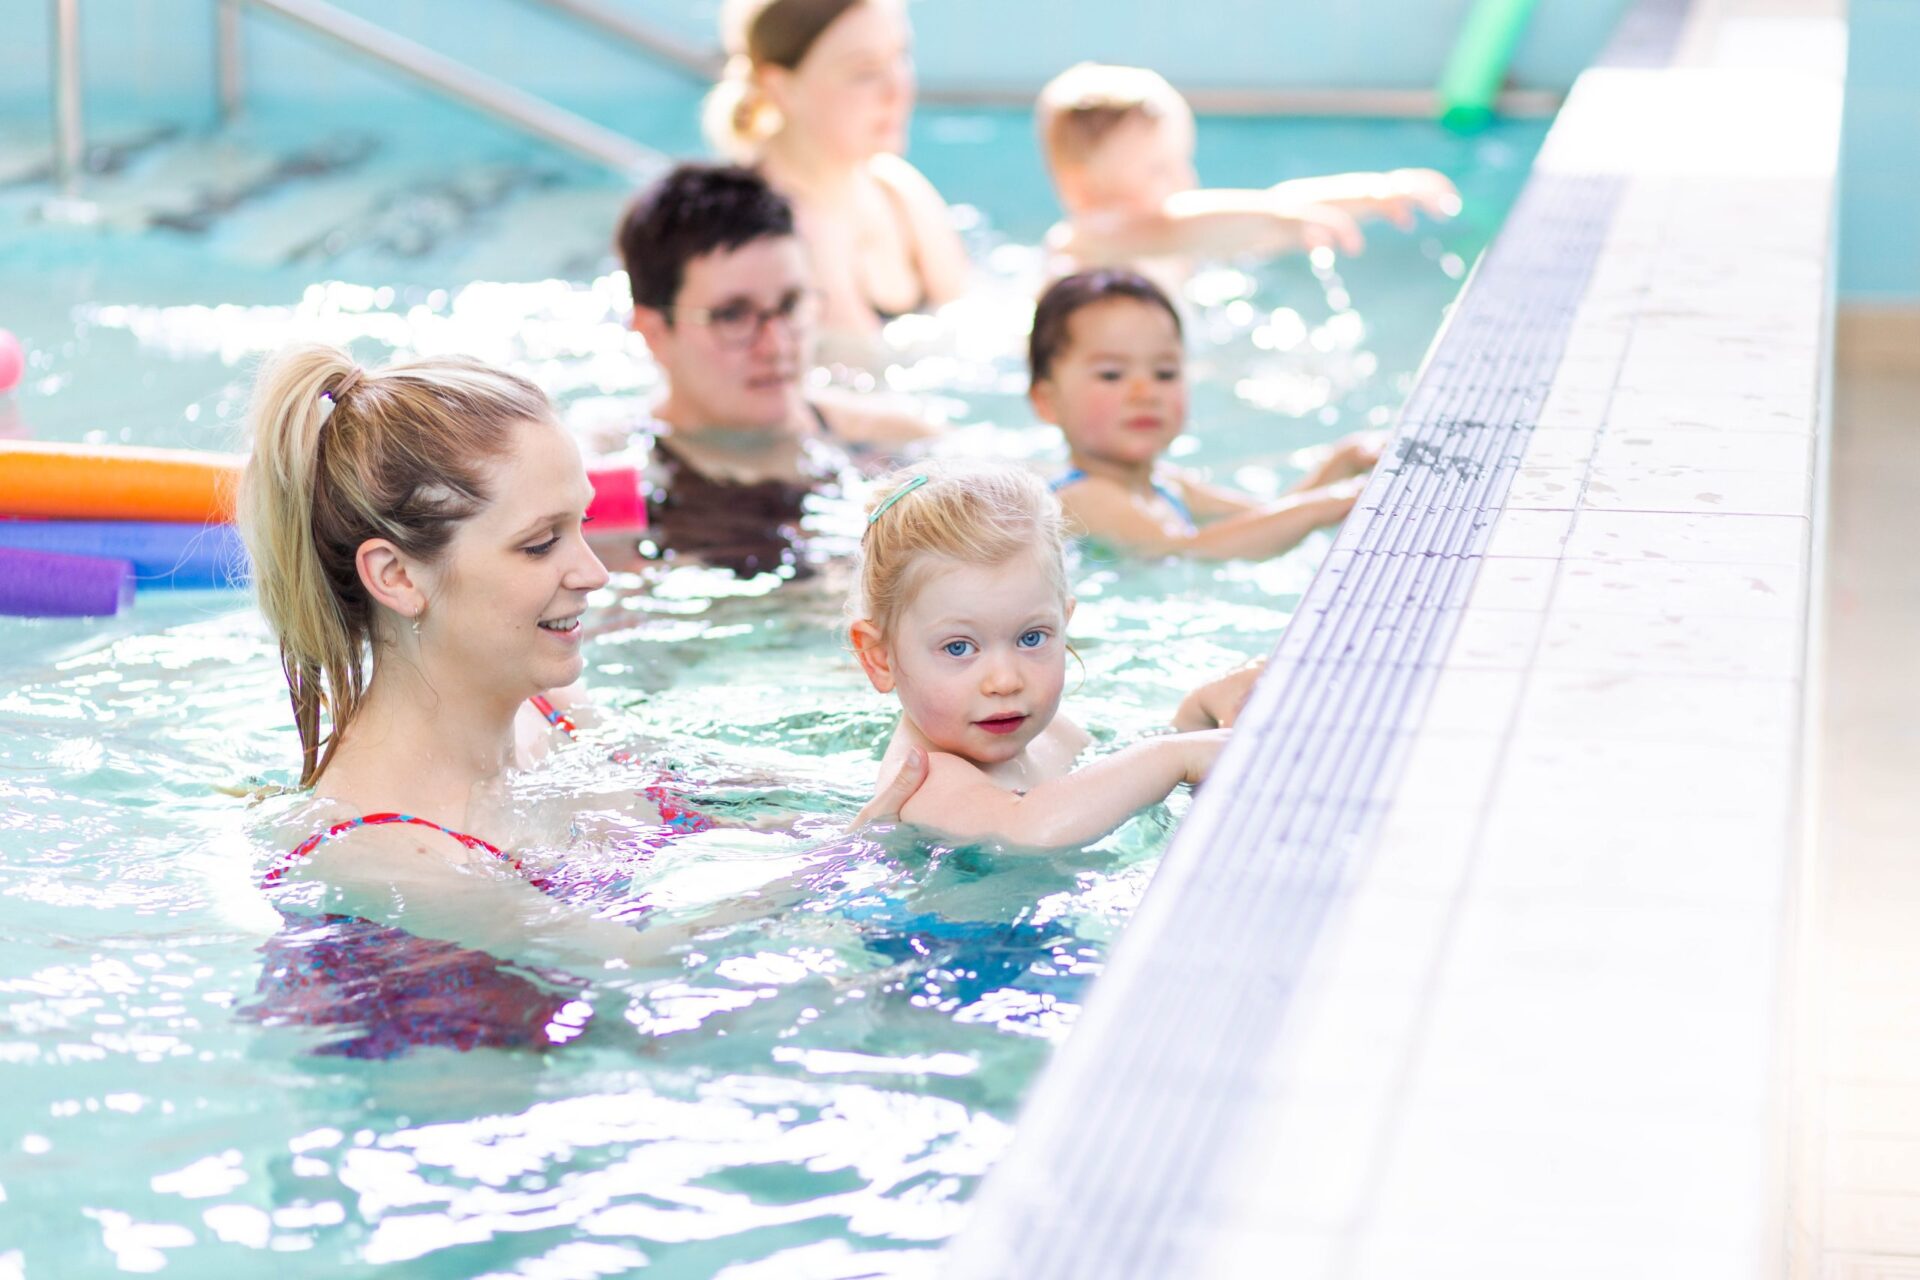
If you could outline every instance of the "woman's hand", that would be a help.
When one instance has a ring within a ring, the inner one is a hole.
[[[1192,691],[1183,701],[1173,717],[1173,726],[1178,732],[1186,733],[1231,727],[1265,667],[1265,658],[1241,669],[1203,684]]]
[[[882,787],[877,795],[858,813],[850,826],[855,828],[877,821],[896,821],[902,808],[927,779],[929,770],[926,752],[918,747],[912,747],[891,779]]]

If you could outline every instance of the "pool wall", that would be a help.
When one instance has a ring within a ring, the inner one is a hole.
[[[1849,7],[1850,41],[1842,157],[1842,213],[1840,227],[1840,288],[1843,301],[1882,307],[1920,308],[1920,77],[1920,7],[1909,0],[1853,0]]]

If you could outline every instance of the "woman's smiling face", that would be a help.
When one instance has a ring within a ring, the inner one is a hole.
[[[518,428],[513,447],[489,467],[493,500],[457,528],[442,559],[416,569],[428,601],[420,622],[422,660],[431,668],[443,667],[464,683],[498,690],[503,699],[520,699],[574,682],[583,670],[580,620],[589,593],[607,584],[608,574],[584,538],[585,512],[593,493],[574,440],[557,422],[532,420]]]

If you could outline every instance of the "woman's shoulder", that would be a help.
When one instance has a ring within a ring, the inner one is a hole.
[[[944,210],[947,204],[928,178],[903,157],[890,153],[874,155],[868,162],[867,169],[870,176],[884,187],[911,203],[916,203],[921,207],[932,207]]]

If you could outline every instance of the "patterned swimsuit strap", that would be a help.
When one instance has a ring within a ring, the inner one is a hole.
[[[661,784],[642,787],[641,794],[656,805],[665,824],[680,832],[696,832],[712,829],[713,823],[709,817],[687,807]],[[536,695],[530,701],[549,723],[563,731],[570,739],[577,736],[576,726],[544,696]],[[642,763],[628,751],[614,751],[610,758],[617,763],[636,765]]]
[[[394,824],[409,824],[427,827],[449,836],[468,848],[486,852],[500,859],[516,870],[522,869],[520,861],[479,837],[456,831],[424,818],[392,812],[365,815],[336,823],[314,834],[283,857],[262,876],[262,885],[271,885],[279,881],[301,860],[327,840],[360,827]]]

